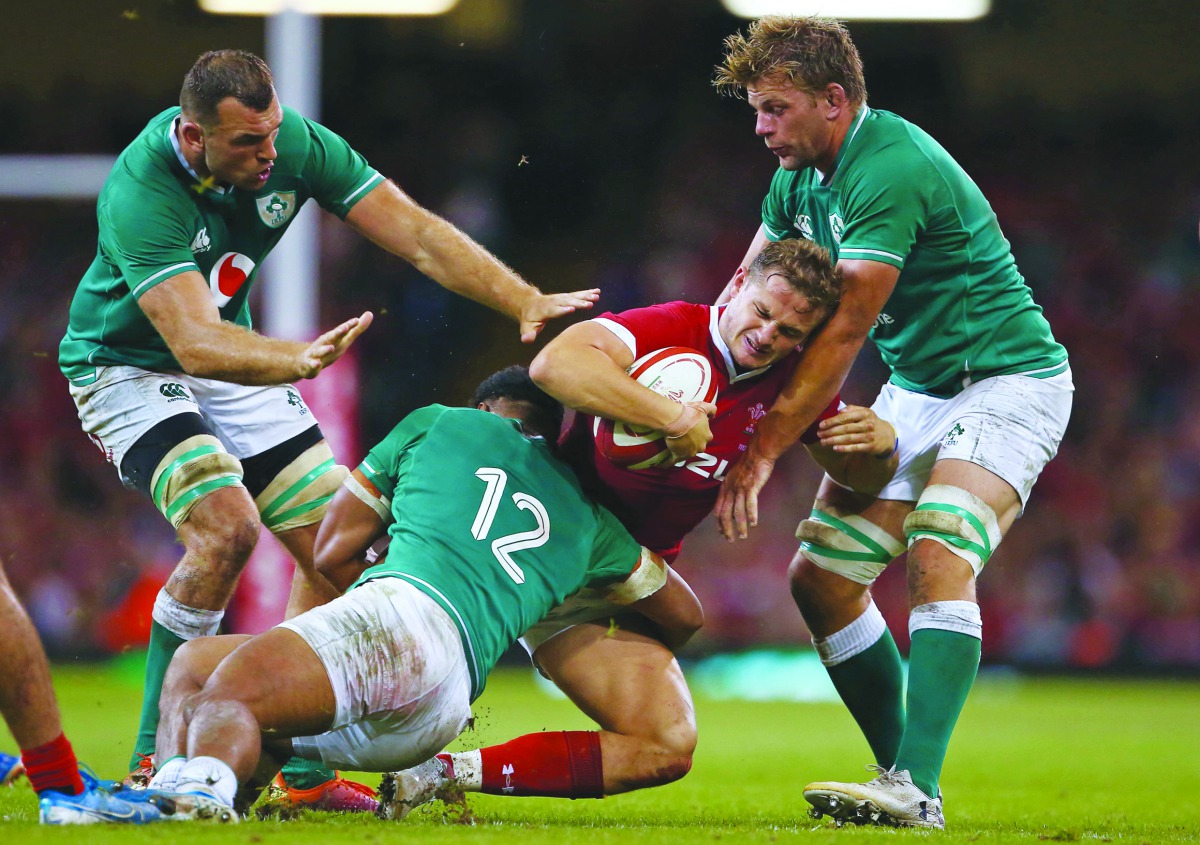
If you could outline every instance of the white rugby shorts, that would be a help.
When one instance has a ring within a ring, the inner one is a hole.
[[[979,465],[1005,480],[1018,492],[1023,508],[1041,471],[1056,454],[1068,423],[1074,391],[1070,369],[1045,380],[1023,375],[996,376],[976,382],[954,397],[942,398],[912,392],[891,383],[885,384],[871,409],[894,426],[899,438],[899,465],[893,478],[876,498],[916,502],[927,483],[937,459],[959,459]]]
[[[432,599],[402,578],[386,577],[370,581],[333,601],[280,624],[301,636],[322,661],[335,693],[336,707],[331,729],[321,735],[292,738],[294,753],[307,759],[319,760],[331,768],[364,771],[392,771],[406,768],[433,757],[462,732],[470,717],[470,677],[459,631],[447,613]]]
[[[85,431],[119,470],[127,452],[151,428],[169,417],[186,412],[201,414],[229,453],[240,459],[255,456],[311,428],[317,421],[293,385],[246,386],[174,373],[160,373],[129,366],[99,367],[97,380],[85,386],[70,385],[70,391]]]

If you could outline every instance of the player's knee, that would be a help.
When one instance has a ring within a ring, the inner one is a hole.
[[[238,575],[255,547],[259,537],[260,521],[252,508],[230,515],[225,519],[209,521],[203,528],[192,533],[184,545],[190,552],[194,552],[227,575]]]
[[[690,771],[697,742],[697,732],[694,720],[687,718],[681,718],[669,726],[659,731],[651,738],[647,738],[643,746],[644,756],[639,787],[643,788],[667,784],[683,778]]]

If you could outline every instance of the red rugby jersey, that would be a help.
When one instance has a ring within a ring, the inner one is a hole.
[[[701,454],[678,464],[635,471],[613,465],[600,453],[594,442],[593,416],[579,412],[560,441],[562,456],[573,466],[587,492],[611,510],[640,543],[671,560],[679,553],[683,538],[713,510],[726,469],[744,452],[758,422],[767,412],[800,359],[797,350],[772,366],[738,374],[716,324],[723,308],[684,302],[672,302],[613,314],[606,312],[593,320],[613,332],[632,350],[635,359],[655,350],[671,346],[688,347],[708,355],[718,392],[716,416],[709,421],[713,438]],[[840,399],[836,397],[820,418],[836,414]]]

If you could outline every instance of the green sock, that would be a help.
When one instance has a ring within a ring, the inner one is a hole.
[[[131,771],[139,765],[139,754],[150,755],[154,753],[159,719],[159,702],[165,674],[173,656],[185,640],[155,621],[152,621],[144,683],[143,702],[134,754],[131,758],[130,765]]]
[[[981,640],[973,636],[939,629],[923,628],[913,633],[910,650],[907,707],[908,721],[896,760],[896,770],[908,770],[915,784],[930,797],[938,795],[938,782],[951,735],[977,674],[981,651]]]
[[[878,641],[866,650],[836,665],[827,667],[828,674],[843,701],[865,736],[878,765],[888,768],[893,764],[905,730],[904,691],[903,669],[900,656],[891,633],[886,630]]]
[[[319,762],[292,756],[283,767],[281,772],[285,781],[291,788],[304,790],[311,789],[336,777],[335,771],[324,766]]]

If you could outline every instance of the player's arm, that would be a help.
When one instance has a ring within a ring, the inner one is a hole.
[[[384,535],[391,518],[387,506],[378,490],[359,469],[355,469],[334,495],[318,531],[314,547],[314,567],[330,581],[339,592],[343,592],[358,579],[370,564],[366,557],[367,550]]]
[[[769,240],[764,228],[761,224],[745,256],[742,260],[738,268],[743,274],[747,271],[750,265]],[[732,291],[734,284],[738,277],[738,273],[735,269],[735,272],[716,301],[717,306],[728,303],[732,297]]]
[[[640,384],[628,375],[627,370],[634,360],[633,352],[612,331],[597,323],[589,321],[571,326],[542,349],[530,365],[530,375],[538,386],[568,407],[594,415],[664,431],[668,437],[668,448],[680,459],[690,457],[700,452],[711,438],[706,415],[714,406],[699,403],[684,406]]]
[[[804,444],[810,455],[836,482],[857,492],[874,495],[880,491],[892,478],[898,465],[898,439],[894,428],[889,422],[878,417],[872,409],[848,404],[836,415],[821,421],[817,427],[819,441]]]
[[[793,444],[835,396],[881,310],[894,288],[899,275],[899,268],[880,262],[857,260],[842,260],[837,263],[844,276],[844,292],[840,305],[832,318],[806,346],[802,359],[772,407],[759,423],[746,452],[730,469],[723,483],[715,511],[719,528],[726,539],[746,538],[749,527],[757,524],[757,494],[771,474],[775,461]]]
[[[189,270],[168,279],[145,292],[138,301],[142,309],[187,374],[246,385],[281,384],[312,377],[336,360],[371,323],[371,312],[345,322],[311,343],[266,337],[222,319],[204,277],[197,271]]]
[[[658,555],[643,547],[639,563],[627,579],[608,588],[608,596],[614,603],[628,607],[649,619],[659,627],[664,644],[673,651],[679,649],[702,627],[704,619],[702,606],[688,584]]]
[[[591,307],[600,293],[596,289],[557,294],[544,294],[446,220],[417,204],[394,183],[384,180],[351,209],[345,219],[356,230],[380,246],[414,265],[420,272],[452,291],[481,303],[518,321],[523,342],[532,342],[548,320]]]

